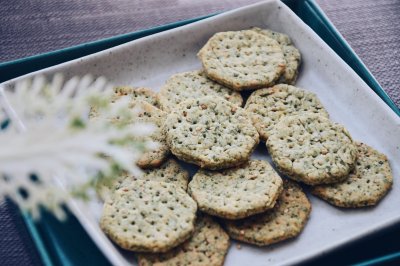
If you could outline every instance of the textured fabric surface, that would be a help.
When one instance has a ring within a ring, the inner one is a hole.
[[[8,201],[7,201],[0,205],[0,265],[40,265],[41,261],[34,244],[26,228],[23,220],[18,210],[15,205]]]
[[[223,0],[219,1],[209,0],[200,1],[180,0],[150,0],[144,1],[134,0],[33,0],[0,0],[0,62],[10,61],[15,59],[59,49],[86,42],[186,19],[231,9],[256,2],[258,0]],[[400,0],[316,0],[328,16],[372,72],[397,105],[400,106]],[[0,206],[0,265],[40,265],[40,260],[21,218],[13,205],[7,203]]]
[[[333,23],[363,61],[384,89],[389,95],[398,107],[400,107],[400,0],[394,0],[317,0],[318,3]]]

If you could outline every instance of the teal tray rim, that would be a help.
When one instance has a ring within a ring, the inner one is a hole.
[[[32,217],[28,213],[24,212],[23,211],[22,216],[25,224],[27,228],[36,247],[40,257],[44,265],[48,266],[52,266],[53,264],[41,236],[37,229],[35,222]]]

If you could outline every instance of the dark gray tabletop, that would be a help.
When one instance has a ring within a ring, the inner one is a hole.
[[[8,61],[63,48],[116,35],[177,21],[231,9],[256,2],[256,0],[224,0],[220,1],[210,0],[197,1],[171,0],[150,0],[146,1],[134,0],[38,0],[34,1],[18,0],[0,0],[0,62]],[[371,71],[395,103],[400,107],[400,0],[316,0],[338,29]],[[35,265],[40,264],[40,259],[19,214],[11,204],[7,203],[0,206],[0,265]]]

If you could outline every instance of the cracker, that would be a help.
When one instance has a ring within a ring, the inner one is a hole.
[[[165,134],[162,129],[166,118],[166,113],[159,109],[151,105],[146,102],[138,102],[134,105],[137,107],[140,107],[140,111],[134,114],[132,121],[134,122],[153,123],[156,127],[155,131],[148,137],[140,138],[140,140],[147,141],[153,141],[158,143],[158,147],[153,150],[148,150],[143,153],[136,163],[139,167],[144,168],[154,168],[160,166],[167,158],[170,152],[168,146],[166,142],[166,138]]]
[[[149,169],[143,170],[143,175],[139,178],[131,176],[126,173],[121,173],[121,175],[116,177],[109,182],[99,182],[96,187],[97,194],[105,201],[113,195],[115,191],[121,187],[129,185],[132,181],[137,180],[150,180],[162,182],[172,183],[186,191],[188,185],[189,173],[178,164],[176,160],[172,159],[168,159],[167,161],[162,164],[159,168]]]
[[[154,265],[163,266],[163,265],[167,266],[178,265],[183,266],[187,265],[210,266],[208,265],[217,266],[222,266],[229,247],[229,237],[227,234],[211,217],[203,215],[197,218],[193,236],[183,244],[166,253],[156,254],[138,254],[139,266],[150,266]]]
[[[152,141],[158,143],[158,147],[152,150],[145,150],[136,163],[138,166],[145,169],[157,167],[165,161],[170,152],[166,142],[165,135],[162,129],[167,113],[150,104],[150,102],[141,99],[147,97],[143,94],[139,93],[133,94],[125,94],[127,88],[116,88],[115,90],[116,94],[112,96],[110,100],[113,105],[117,100],[122,100],[122,97],[130,97],[133,99],[126,103],[132,111],[129,115],[129,121],[124,121],[118,116],[112,117],[104,110],[100,112],[94,108],[91,108],[89,116],[91,120],[104,119],[108,120],[118,126],[118,123],[122,121],[124,123],[128,122],[133,123],[149,123],[155,125],[156,129],[150,136],[142,137],[136,137],[133,139],[142,142]],[[152,102],[150,96],[148,101]],[[127,148],[130,148],[127,143]],[[136,89],[132,90],[136,92]]]
[[[298,236],[303,229],[308,219],[311,209],[311,204],[302,190],[300,186],[291,181],[285,180],[283,191],[279,197],[276,205],[273,209],[261,214],[259,214],[240,220],[224,220],[223,222],[228,233],[231,238],[255,245],[262,246],[268,245]]]
[[[247,161],[255,147],[259,142],[259,137],[257,131],[252,124],[250,118],[245,110],[229,102],[222,99],[209,96],[196,99],[190,99],[183,102],[167,116],[165,127],[167,138],[167,142],[173,154],[183,161],[196,164],[203,168],[210,169],[220,169],[227,168],[239,165]]]
[[[198,56],[208,77],[230,88],[238,91],[266,87],[273,85],[279,78],[285,69],[286,63],[282,50],[278,42],[273,39],[252,30],[243,30],[241,31],[233,31],[216,33],[199,52]]]
[[[270,154],[279,171],[285,174],[293,180],[300,181],[310,185],[325,184],[339,182],[345,180],[350,172],[354,167],[357,154],[357,150],[349,133],[343,126],[332,122],[328,119],[319,115],[311,113],[304,113],[299,115],[287,116],[281,119],[272,130],[266,143]]]
[[[157,95],[152,89],[141,87],[120,86],[115,88],[114,89],[115,94],[113,96],[113,100],[115,100],[121,97],[130,97],[131,102],[140,101],[144,101],[156,107],[158,107]]]
[[[344,182],[330,185],[322,185],[314,187],[313,186],[312,193],[336,206],[348,208],[362,207],[376,205],[388,192],[392,186],[393,179],[389,162],[386,156],[367,145],[362,143],[356,143],[358,152],[357,157],[357,162],[355,168]]]
[[[242,106],[243,100],[240,93],[234,91],[219,84],[214,81],[207,78],[203,71],[190,71],[192,72],[187,72],[176,74],[169,78],[166,83],[161,89],[158,95],[158,99],[162,110],[169,112],[175,108],[178,104],[187,99],[196,99],[200,97],[209,95],[210,96],[221,97],[239,106]]]
[[[220,171],[214,171],[200,170],[195,175],[189,185],[189,193],[197,203],[200,210],[209,214],[223,218],[230,219],[241,219],[267,210],[273,208],[278,197],[282,190],[282,180],[267,161],[257,160],[251,160],[247,163],[239,167]]]
[[[255,91],[251,94],[246,103],[245,109],[251,114],[253,122],[263,140],[267,140],[270,132],[282,117],[295,114],[298,114],[302,112],[310,112],[318,114],[327,118],[329,117],[329,115],[315,94],[311,92],[290,85],[280,84],[272,87]]]
[[[277,82],[278,83],[294,84],[297,78],[298,74],[298,69],[301,62],[301,55],[299,51],[293,44],[289,36],[285,34],[277,32],[272,31],[268,29],[252,28],[256,32],[264,35],[277,41],[281,47],[286,62],[286,66],[285,70]]]
[[[152,252],[164,252],[186,241],[191,235],[194,229],[195,215],[197,208],[196,204],[186,192],[172,184],[168,183],[154,181],[136,180],[129,185],[121,188],[116,191],[114,196],[105,203],[102,215],[100,221],[100,227],[116,244],[125,249],[133,251]]]

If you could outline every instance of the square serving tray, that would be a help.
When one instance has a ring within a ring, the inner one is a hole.
[[[260,249],[247,246],[239,251],[232,248],[227,258],[226,265],[238,265],[251,262],[255,265],[274,264],[288,264],[302,261],[400,221],[400,214],[396,208],[400,202],[396,195],[396,183],[399,173],[399,152],[400,126],[399,118],[395,114],[378,96],[371,93],[369,87],[309,28],[283,4],[278,1],[267,1],[219,15],[179,28],[144,38],[77,60],[44,70],[42,73],[49,74],[59,71],[72,75],[90,72],[96,75],[104,75],[114,82],[124,84],[146,85],[157,89],[170,74],[201,67],[195,56],[197,51],[213,33],[219,31],[243,29],[252,26],[268,27],[289,34],[303,54],[304,62],[299,80],[297,84],[317,93],[335,121],[345,124],[355,139],[364,141],[387,154],[392,164],[395,180],[395,187],[385,200],[376,208],[353,211],[342,211],[312,197],[313,211],[310,221],[304,232],[298,239],[268,248]],[[96,217],[89,214],[95,210],[100,211],[99,204],[93,203],[87,212],[79,202],[74,202],[69,206],[85,228],[113,264],[121,264],[125,262],[105,236],[98,230]],[[49,218],[45,219],[43,228],[33,224],[28,217],[27,222],[32,231],[38,233],[37,241],[46,247],[42,249],[42,256],[48,264],[60,262],[65,263],[71,262],[71,256],[62,256],[65,243],[61,242],[55,249],[56,256],[44,251],[49,247],[48,243],[58,239],[52,226],[46,225]],[[77,253],[85,254],[94,246],[87,246],[80,241]],[[104,257],[100,256],[97,265],[105,263]],[[294,9],[299,8],[298,4],[291,4]],[[313,2],[304,1],[312,7]],[[387,101],[385,94],[379,95]],[[80,230],[79,226],[74,226],[74,230]],[[50,234],[43,236],[43,230]],[[45,238],[42,242],[39,235]]]

